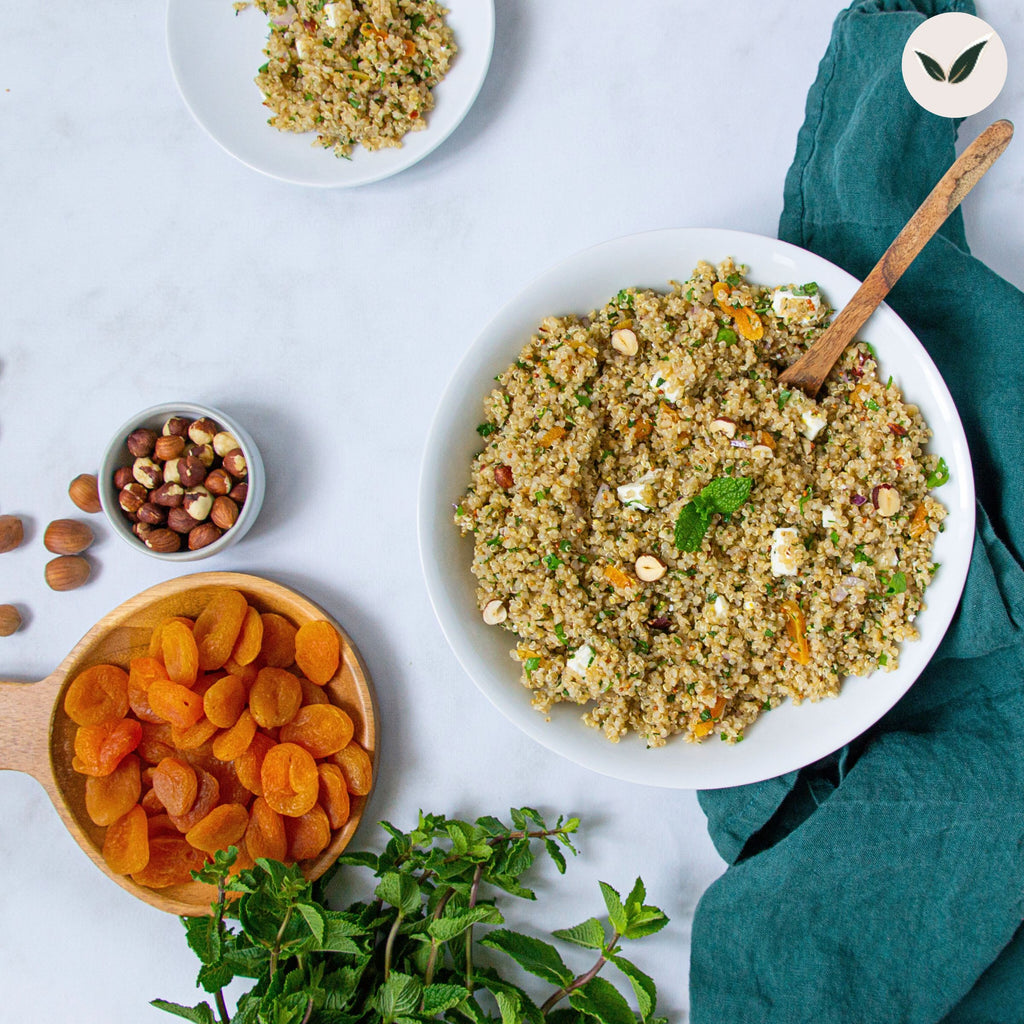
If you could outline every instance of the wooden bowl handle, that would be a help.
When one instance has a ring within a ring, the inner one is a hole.
[[[50,722],[55,700],[62,681],[60,675],[54,675],[36,683],[0,682],[0,769],[18,770],[32,775],[50,791],[54,785],[50,757]]]

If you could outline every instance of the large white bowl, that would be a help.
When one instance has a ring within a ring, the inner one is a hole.
[[[934,435],[929,449],[945,457],[951,480],[935,493],[951,513],[935,545],[935,560],[942,564],[926,594],[927,608],[917,619],[921,640],[903,645],[899,669],[846,680],[840,698],[797,706],[787,702],[746,729],[744,743],[686,744],[679,736],[662,748],[648,749],[635,735],[614,744],[580,720],[583,708],[569,704],[556,705],[548,719],[530,706],[530,691],[520,683],[518,665],[509,657],[515,641],[508,631],[485,625],[476,604],[471,539],[461,537],[452,520],[454,506],[469,482],[471,460],[482,444],[475,430],[495,375],[507,367],[546,315],[585,314],[603,305],[623,287],[640,286],[666,290],[669,279],[685,280],[700,259],[717,262],[729,256],[750,266],[750,280],[765,284],[816,281],[836,309],[846,304],[860,283],[850,274],[814,254],[778,240],[737,231],[695,228],[656,231],[606,242],[574,256],[544,273],[499,312],[464,356],[444,394],[427,439],[420,481],[418,519],[421,560],[431,601],[443,631],[462,666],[485,695],[519,728],[547,747],[577,763],[618,779],[681,789],[729,787],[770,778],[815,761],[850,741],[879,719],[913,684],[936,650],[954,614],[966,578],[974,535],[974,494],[970,455],[956,408],[938,370],[914,334],[887,305],[878,309],[858,336],[875,347],[883,375],[892,375],[909,399],[919,405]]]
[[[312,135],[282,132],[267,124],[268,109],[254,80],[259,66],[264,63],[263,51],[268,35],[268,18],[254,7],[236,14],[229,0],[169,0],[166,25],[168,54],[174,78],[188,110],[217,143],[244,164],[271,177],[297,184],[326,187],[349,187],[376,181],[397,173],[426,156],[452,133],[471,107],[485,79],[492,54],[495,22],[493,0],[450,0],[447,21],[453,31],[458,51],[447,74],[434,90],[435,107],[427,116],[427,129],[407,134],[401,147],[370,152],[357,145],[350,160],[335,157],[330,150],[312,146]]]

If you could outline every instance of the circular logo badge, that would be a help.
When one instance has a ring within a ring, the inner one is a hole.
[[[1000,93],[1007,75],[1007,55],[1003,43],[991,26],[981,19],[965,13],[951,12],[928,18],[912,33],[903,51],[902,72],[906,86],[914,100],[928,111],[944,117],[964,117],[977,113],[989,105]]]

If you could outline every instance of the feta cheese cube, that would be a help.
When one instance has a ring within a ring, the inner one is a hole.
[[[351,0],[336,0],[336,2],[326,3],[323,8],[327,23],[331,28],[339,28],[344,26],[353,13],[353,9]]]
[[[654,504],[654,493],[652,484],[657,478],[657,473],[649,472],[637,480],[621,485],[616,488],[617,495],[621,503],[626,506],[644,511],[650,511]]]
[[[712,617],[716,623],[725,624],[728,620],[729,604],[723,596],[717,595],[713,603],[713,608]]]
[[[771,571],[775,577],[796,575],[804,549],[799,540],[798,530],[794,528],[778,528],[773,531],[770,553]]]
[[[303,61],[308,59],[312,51],[312,40],[307,35],[296,35],[295,40],[296,51],[299,59]]]
[[[779,287],[772,292],[772,308],[776,316],[785,320],[803,323],[810,323],[818,317],[822,305],[819,294],[807,295],[801,295],[795,294],[792,288]]]
[[[821,519],[822,526],[825,528],[831,528],[837,525],[837,517],[834,511],[831,507],[827,507],[822,510]]]
[[[678,381],[660,370],[655,372],[650,381],[650,387],[656,391],[667,401],[674,404],[678,402],[683,398],[685,393]]]
[[[827,418],[821,414],[817,407],[812,407],[804,410],[801,414],[801,420],[805,424],[801,432],[805,438],[812,440],[827,426],[828,422]]]
[[[580,676],[585,677],[587,670],[594,660],[596,655],[595,651],[589,644],[585,644],[578,648],[572,657],[566,661],[567,667]]]

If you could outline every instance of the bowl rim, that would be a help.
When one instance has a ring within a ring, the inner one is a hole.
[[[974,481],[966,437],[949,390],[921,342],[891,308],[883,303],[859,335],[883,332],[896,339],[901,357],[913,363],[915,394],[942,408],[944,455],[955,474],[955,487],[942,492],[942,503],[957,514],[959,527],[948,541],[942,562],[942,601],[927,610],[930,632],[901,647],[900,668],[893,673],[901,683],[864,699],[872,702],[870,714],[850,715],[851,705],[832,700],[804,704],[799,710],[811,728],[822,720],[821,708],[838,708],[825,740],[817,743],[803,737],[796,750],[783,750],[770,757],[740,757],[727,764],[720,759],[680,772],[677,764],[658,764],[658,754],[674,746],[705,750],[672,738],[665,747],[648,751],[633,734],[616,745],[602,739],[606,753],[567,731],[566,720],[575,719],[578,730],[599,734],[578,721],[579,707],[557,704],[546,717],[530,706],[527,688],[498,680],[493,662],[482,653],[483,635],[474,644],[469,623],[456,610],[451,567],[430,549],[443,521],[454,531],[449,510],[458,496],[434,493],[446,466],[456,460],[453,430],[461,417],[454,404],[473,395],[474,416],[488,391],[483,373],[507,366],[525,340],[521,333],[510,339],[510,321],[528,318],[527,310],[553,288],[551,282],[571,277],[573,294],[590,286],[586,276],[608,259],[643,256],[646,249],[679,248],[677,273],[663,277],[659,284],[629,280],[635,274],[625,262],[618,286],[665,287],[671,276],[689,272],[693,249],[704,250],[699,258],[721,260],[730,254],[743,263],[772,260],[790,266],[802,281],[801,268],[819,268],[830,280],[826,290],[840,309],[860,284],[853,275],[813,252],[768,236],[729,229],[689,227],[660,229],[615,237],[574,253],[535,276],[489,320],[459,360],[442,392],[425,439],[418,487],[417,540],[428,597],[442,631],[462,669],[498,710],[521,730],[552,751],[594,771],[620,780],[676,789],[724,788],[773,778],[809,764],[842,747],[875,723],[903,696],[931,660],[957,609],[969,566],[974,537]],[[878,671],[866,677],[846,677],[843,688],[859,689],[880,676]],[[533,311],[531,331],[553,308]],[[573,298],[564,302],[561,311],[585,312]],[[794,707],[790,700],[770,716],[777,720]],[[476,586],[466,562],[461,586]],[[714,745],[750,752],[752,740],[740,745]],[[622,751],[636,740],[637,757]],[[756,281],[764,275],[755,266],[751,277]],[[590,309],[607,300],[604,294]],[[937,426],[932,412],[928,424]]]
[[[102,459],[98,482],[98,492],[105,517],[117,535],[134,549],[156,559],[169,562],[190,562],[216,555],[243,538],[257,518],[262,504],[265,484],[262,459],[253,439],[235,418],[217,407],[193,402],[164,402],[143,410],[123,423],[107,445]],[[173,414],[189,414],[196,418],[209,417],[231,433],[239,443],[246,460],[249,491],[235,524],[213,543],[197,550],[186,549],[173,552],[158,552],[149,548],[133,533],[118,504],[112,480],[114,470],[128,463],[120,454],[127,451],[125,444],[128,435],[151,420],[164,419]]]

